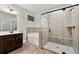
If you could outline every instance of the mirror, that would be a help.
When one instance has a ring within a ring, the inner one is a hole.
[[[12,31],[10,30],[16,31],[17,29],[17,16],[16,15],[7,13],[3,11],[0,11],[0,31]]]

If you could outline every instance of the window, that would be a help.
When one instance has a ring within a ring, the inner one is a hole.
[[[34,17],[29,15],[27,16],[28,18],[29,19],[27,20],[34,21]]]

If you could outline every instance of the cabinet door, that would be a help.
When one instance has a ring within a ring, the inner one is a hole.
[[[4,53],[6,53],[14,49],[14,38],[13,40],[12,36],[5,36],[4,39]]]
[[[17,34],[16,37],[16,46],[17,48],[22,46],[23,43],[22,38],[22,34]]]
[[[0,39],[0,53],[3,53],[3,40],[1,36]]]

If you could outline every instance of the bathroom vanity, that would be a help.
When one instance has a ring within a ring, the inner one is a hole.
[[[22,47],[23,43],[23,34],[18,32],[12,33],[8,33],[4,32],[6,33],[0,33],[0,53],[2,54],[9,53],[9,52],[21,47]]]

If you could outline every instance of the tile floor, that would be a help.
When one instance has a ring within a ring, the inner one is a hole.
[[[30,43],[25,43],[22,45],[24,46],[11,52],[8,54],[53,54],[53,53],[49,51],[44,49],[40,50],[39,47]]]

